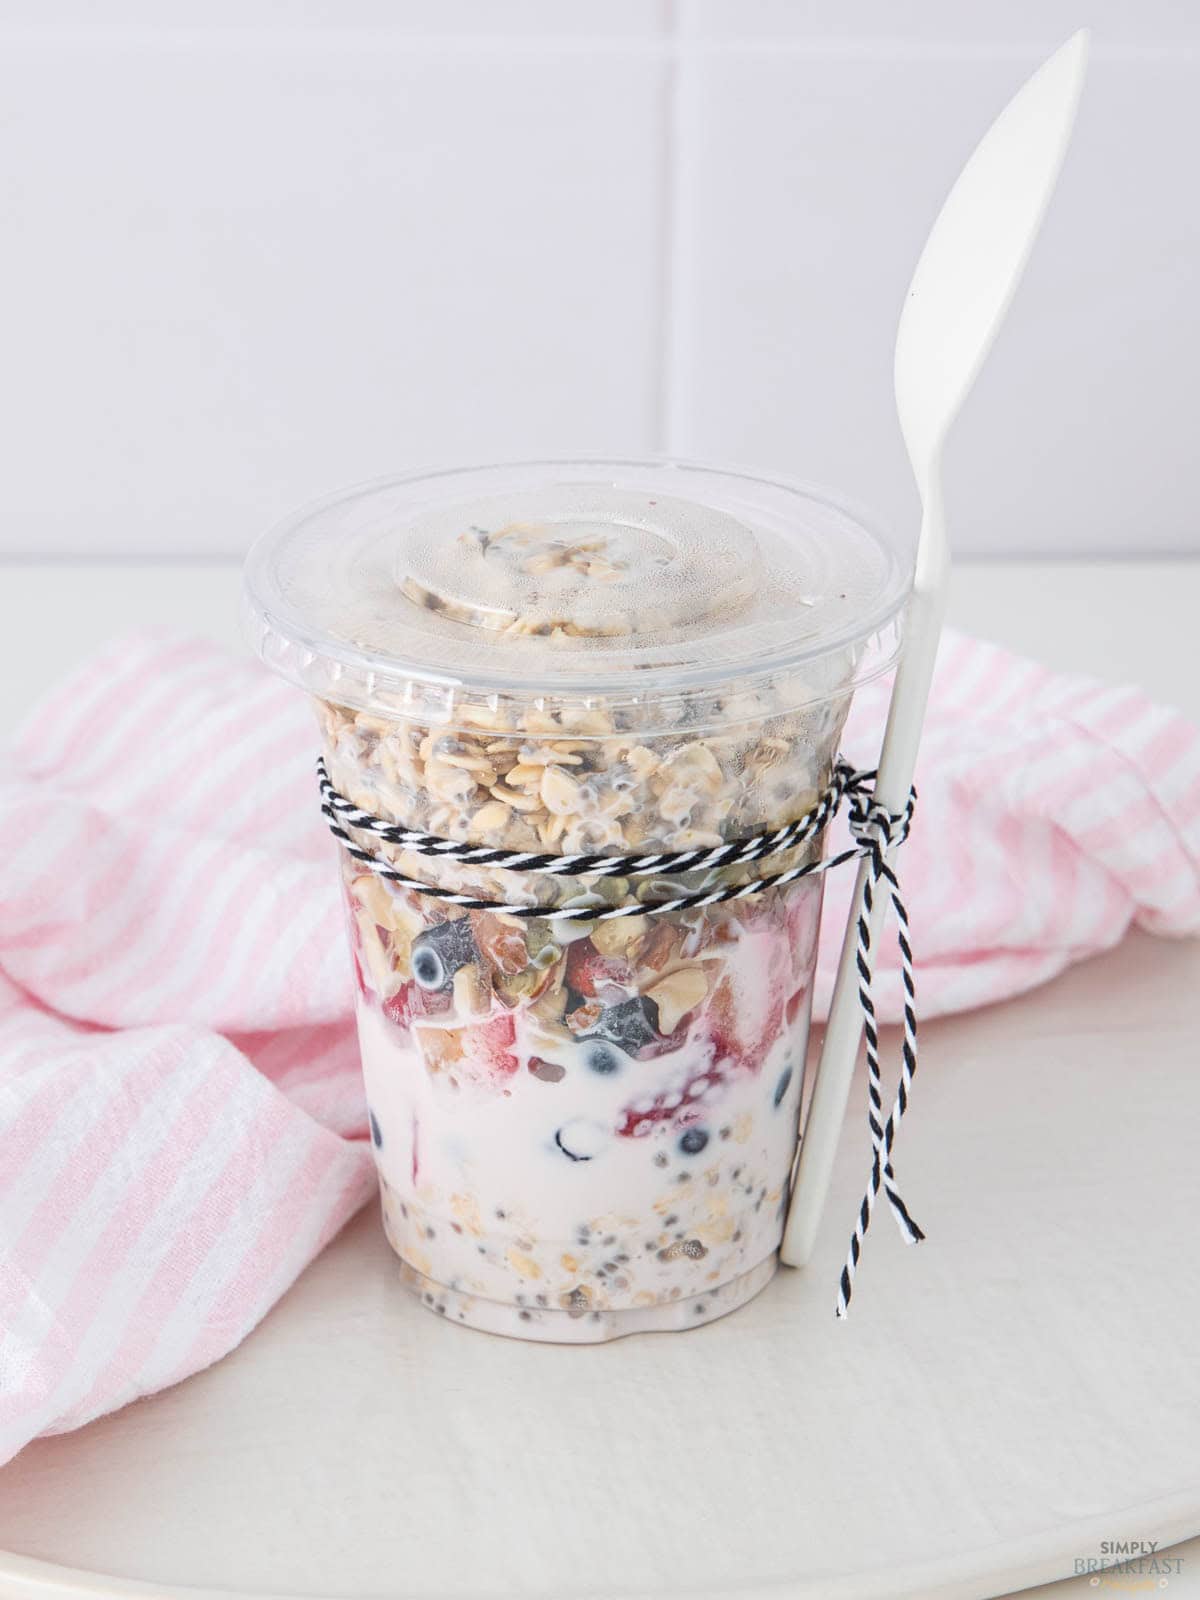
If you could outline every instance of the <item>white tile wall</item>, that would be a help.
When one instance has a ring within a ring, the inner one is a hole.
[[[259,528],[296,503],[346,481],[410,465],[532,453],[669,450],[773,468],[831,483],[908,527],[914,504],[890,398],[890,350],[898,306],[924,232],[969,148],[1041,53],[1088,19],[1098,40],[1076,144],[1029,275],[955,442],[948,468],[956,539],[961,551],[1200,550],[1200,475],[1192,443],[1200,346],[1200,220],[1192,191],[1200,131],[1200,7],[1183,0],[855,0],[206,0],[0,0],[0,194],[6,237],[0,311],[1,552],[237,553]]]
[[[718,453],[843,485],[901,522],[916,515],[908,469],[891,407],[891,342],[899,306],[926,230],[973,139],[1004,103],[1026,63],[1005,58],[771,53],[751,51],[705,53],[685,67],[684,258],[679,269],[681,379],[674,432],[677,447],[701,456]],[[1200,214],[1186,197],[1200,133],[1200,62],[1189,56],[1100,53],[1093,65],[1074,150],[1018,299],[948,454],[948,499],[959,549],[993,552],[1200,549],[1200,475],[1196,455],[1195,377],[1200,359],[1194,272],[1200,263]]]

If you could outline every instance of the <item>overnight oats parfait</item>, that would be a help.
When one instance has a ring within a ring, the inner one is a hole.
[[[820,831],[785,849],[706,861],[728,843],[757,839],[809,813],[828,788],[853,687],[894,660],[907,576],[885,542],[837,503],[795,487],[674,463],[548,462],[390,480],[343,494],[300,514],[257,544],[246,573],[250,625],[263,659],[315,696],[328,798],[343,833],[340,862],[357,990],[358,1031],[385,1227],[407,1283],[433,1311],[469,1326],[532,1339],[591,1342],[635,1331],[695,1327],[746,1302],[774,1273],[796,1148],[821,900],[820,873],[735,900],[656,911],[656,907],[821,859]]]

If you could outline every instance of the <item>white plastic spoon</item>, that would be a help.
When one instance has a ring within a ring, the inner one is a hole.
[[[896,675],[875,788],[876,800],[893,814],[903,811],[912,780],[945,607],[949,562],[942,501],[941,464],[945,439],[982,366],[1010,304],[1041,225],[1068,146],[1085,74],[1089,33],[1082,29],[1046,61],[1006,106],[967,162],[936,220],[916,268],[900,318],[895,351],[895,389],[900,423],[921,497],[923,512],[903,655]],[[800,1148],[794,1189],[781,1254],[786,1263],[802,1267],[810,1258],[823,1209],[862,1033],[858,988],[856,927],[867,873],[865,862],[859,871],[814,1091]],[[876,894],[870,920],[872,950],[878,945],[887,896]]]

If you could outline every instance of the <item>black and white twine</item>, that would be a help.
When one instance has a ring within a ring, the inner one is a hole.
[[[353,804],[333,787],[323,760],[316,764],[323,811],[331,831],[349,855],[383,879],[415,893],[470,910],[497,912],[523,919],[606,921],[637,915],[657,915],[746,899],[856,859],[865,858],[868,867],[856,929],[856,958],[868,1070],[868,1121],[872,1146],[871,1171],[839,1282],[837,1316],[846,1316],[864,1240],[882,1187],[905,1242],[915,1243],[925,1238],[896,1190],[892,1156],[898,1125],[906,1110],[917,1063],[917,1030],[913,965],[906,911],[890,856],[908,835],[917,796],[912,789],[903,812],[892,813],[873,802],[874,771],[860,771],[839,759],[825,793],[806,813],[777,829],[712,847],[647,854],[552,854],[473,845],[391,823]],[[587,905],[556,907],[507,902],[453,892],[404,874],[353,839],[349,829],[421,856],[466,865],[555,876],[624,877],[663,876],[741,866],[798,847],[818,837],[845,799],[849,800],[848,823],[854,845],[826,859],[807,863],[739,885],[715,887],[646,902],[636,900],[610,907]],[[870,920],[877,895],[886,894],[896,917],[904,999],[900,1079],[892,1107],[885,1121],[873,987]]]
[[[868,1123],[872,1141],[872,1162],[868,1184],[855,1223],[838,1288],[837,1317],[847,1316],[860,1255],[881,1185],[905,1242],[918,1243],[926,1236],[911,1216],[897,1190],[891,1156],[898,1126],[905,1112],[917,1063],[917,1029],[913,961],[906,913],[895,872],[887,857],[906,838],[917,797],[912,789],[903,815],[891,814],[871,802],[849,813],[849,829],[869,864],[856,925],[858,989],[863,1021],[868,1077]],[[883,1110],[878,1033],[872,993],[873,979],[870,924],[875,898],[878,893],[887,893],[896,917],[904,995],[900,1077],[893,1106],[885,1122],[881,1122]]]

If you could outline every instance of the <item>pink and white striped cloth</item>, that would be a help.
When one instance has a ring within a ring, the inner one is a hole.
[[[301,696],[258,668],[197,641],[119,639],[34,708],[11,746],[0,796],[5,846],[0,871],[0,1462],[38,1434],[66,1430],[205,1367],[234,1347],[374,1189],[350,1013],[353,990],[340,920],[332,844],[316,807],[314,722]],[[1161,935],[1200,932],[1200,730],[1135,690],[1057,676],[984,643],[949,635],[943,648],[918,779],[921,805],[900,866],[913,926],[922,1017],[978,1005],[1041,983],[1081,956],[1116,943],[1133,921]],[[856,765],[871,765],[888,689],[877,683],[860,694],[844,748]],[[850,868],[830,876],[820,989],[826,995],[849,896]],[[898,1015],[899,980],[890,941],[884,941],[879,978],[880,1013]]]

